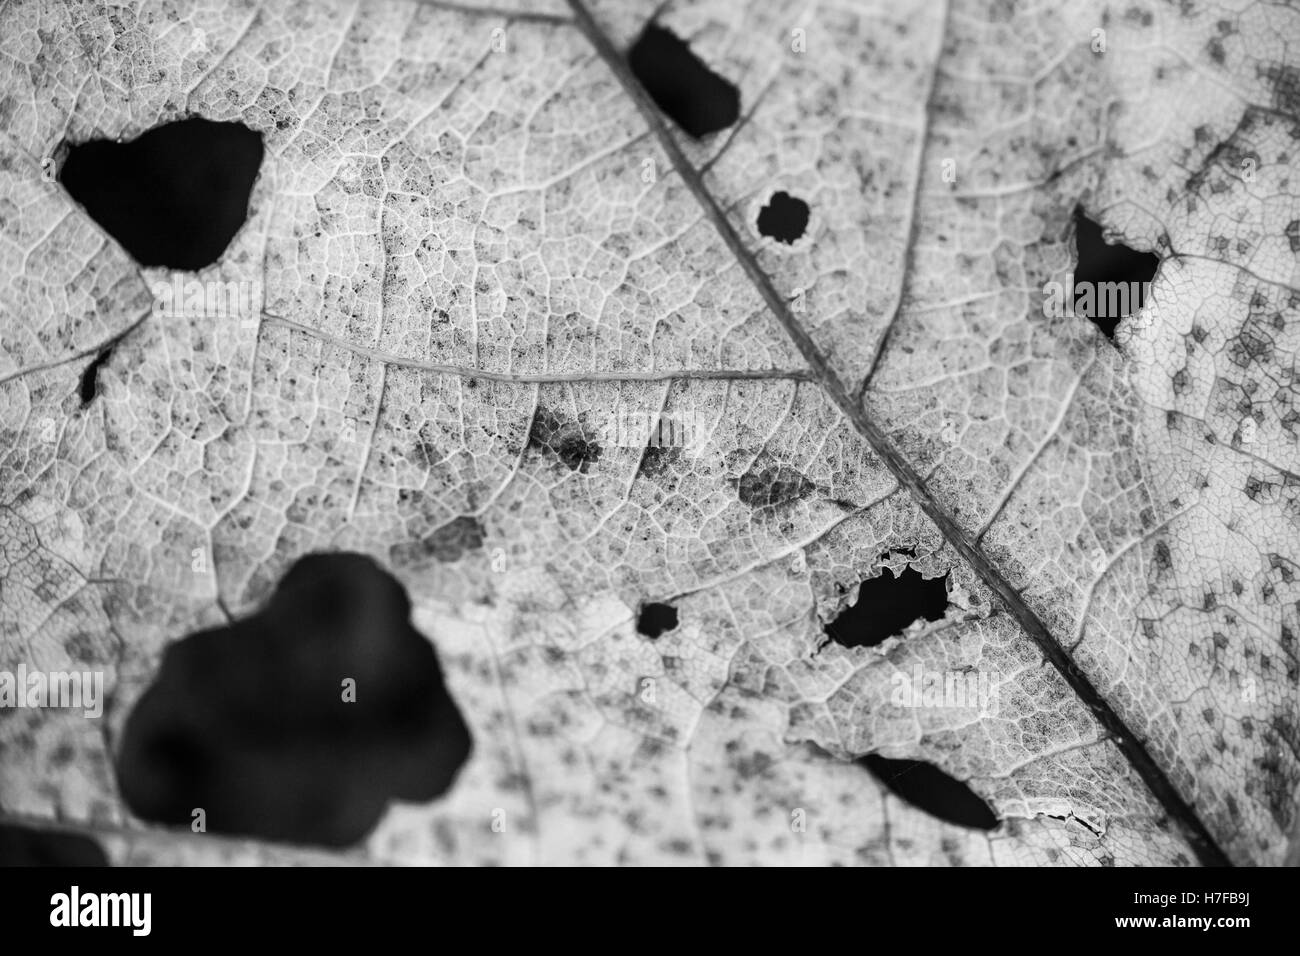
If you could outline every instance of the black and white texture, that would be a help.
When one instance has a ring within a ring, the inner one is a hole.
[[[110,863],[1118,865],[1279,864],[1300,852],[1300,453],[1300,383],[1300,10],[1258,2],[863,2],[552,0],[522,6],[417,0],[118,3],[28,0],[0,5],[0,851],[11,863],[101,851]],[[104,713],[16,700],[20,673],[101,675]],[[1070,281],[1150,283],[1139,301],[1100,317],[1074,310]]]

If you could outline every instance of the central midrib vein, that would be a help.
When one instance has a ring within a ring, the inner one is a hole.
[[[637,106],[682,179],[777,320],[797,346],[825,392],[899,482],[952,545],[1002,601],[1007,610],[1093,714],[1165,811],[1183,827],[1187,840],[1203,866],[1232,865],[1193,808],[1184,799],[1139,738],[1120,717],[1028,604],[932,493],[882,429],[867,416],[861,404],[853,399],[807,331],[798,323],[788,305],[761,268],[678,145],[655,106],[628,67],[624,59],[581,1],[568,0],[578,27]]]

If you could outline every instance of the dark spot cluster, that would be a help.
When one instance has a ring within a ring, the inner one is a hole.
[[[1250,474],[1246,479],[1244,489],[1245,495],[1253,501],[1266,500],[1270,499],[1276,486],[1271,482]]]
[[[1272,357],[1275,343],[1270,335],[1265,331],[1262,323],[1252,318],[1238,335],[1234,336],[1227,343],[1228,358],[1240,368],[1248,368],[1253,364],[1266,362]]]
[[[738,496],[741,502],[752,508],[772,508],[789,504],[807,497],[815,491],[817,486],[796,469],[785,465],[765,465],[755,464],[741,476],[738,482]]]
[[[665,474],[673,464],[680,459],[680,448],[650,443],[643,450],[638,472],[645,477],[652,478]]]
[[[1238,136],[1247,125],[1244,120],[1228,139],[1217,144],[1185,181],[1185,191],[1188,196],[1193,196],[1202,192],[1207,186],[1211,194],[1227,193],[1239,187],[1243,172],[1249,163],[1258,169],[1262,160],[1258,153],[1238,145]],[[1205,126],[1197,129],[1197,144],[1202,141],[1201,131],[1209,131]]]
[[[483,546],[485,535],[484,527],[479,519],[473,516],[459,516],[436,530],[423,541],[424,550],[440,562],[448,563],[457,561],[470,552],[481,550]]]
[[[1237,33],[1235,25],[1230,20],[1219,20],[1216,24],[1217,35],[1213,36],[1207,41],[1206,50],[1208,56],[1217,66],[1223,66],[1226,60],[1226,53],[1222,39]]]
[[[1278,63],[1261,68],[1260,73],[1271,83],[1272,97],[1272,104],[1276,109],[1293,117],[1300,118],[1300,67],[1285,63]]]
[[[1134,6],[1127,9],[1125,13],[1125,20],[1143,27],[1150,27],[1154,21],[1154,16],[1150,11]]]
[[[1275,718],[1273,725],[1264,729],[1262,736],[1265,747],[1263,756],[1255,760],[1258,771],[1257,779],[1247,783],[1246,792],[1251,795],[1257,785],[1263,789],[1262,797],[1278,827],[1289,833],[1294,825],[1295,815],[1294,795],[1300,783],[1300,776],[1287,765],[1295,763],[1281,756],[1284,748],[1294,753],[1300,744],[1292,726],[1283,717]]]
[[[439,462],[437,448],[432,438],[432,426],[425,422],[411,444],[407,456],[408,460],[425,470],[430,470]]]
[[[528,439],[529,446],[554,456],[570,470],[585,474],[589,472],[590,466],[599,460],[602,452],[602,446],[586,434],[579,424],[562,419],[547,409],[539,408],[534,416]]]

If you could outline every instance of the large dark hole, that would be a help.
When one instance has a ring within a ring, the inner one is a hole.
[[[96,840],[77,834],[37,829],[10,823],[0,823],[0,866],[31,867],[56,867],[73,866],[104,867],[109,865],[106,855]]]
[[[761,209],[757,218],[757,226],[761,235],[772,238],[787,244],[791,244],[803,236],[809,220],[809,206],[802,200],[791,196],[782,190],[774,193],[767,204]]]
[[[957,825],[987,830],[995,828],[999,821],[988,804],[964,783],[955,779],[931,764],[912,760],[894,760],[870,754],[855,761],[870,771],[881,783],[902,800],[936,817]]]
[[[884,570],[879,576],[862,582],[855,602],[839,614],[825,629],[829,637],[845,647],[874,646],[899,633],[921,617],[933,622],[942,618],[948,605],[947,584],[948,575],[926,580],[910,564],[898,578]]]
[[[1102,227],[1084,214],[1080,206],[1074,213],[1078,260],[1074,275],[1074,310],[1076,315],[1090,320],[1109,338],[1113,339],[1115,329],[1122,318],[1137,312],[1146,301],[1149,286],[1161,261],[1155,254],[1138,252],[1122,244],[1109,244],[1104,240]]]
[[[650,22],[627,54],[631,71],[659,108],[690,136],[699,138],[726,128],[736,122],[739,115],[740,101],[737,87],[708,68],[691,50],[688,44],[669,31]]]
[[[678,624],[678,612],[672,605],[655,602],[645,604],[641,607],[636,626],[639,633],[653,639],[668,631],[675,629]]]
[[[227,627],[196,633],[167,648],[158,674],[129,717],[117,763],[119,785],[129,807],[139,818],[186,827],[201,818],[210,831],[301,843],[346,846],[363,838],[376,825],[389,800],[428,801],[447,791],[471,750],[470,732],[444,686],[434,647],[409,624],[410,604],[402,586],[368,558],[357,554],[308,555],[292,567],[262,611]]]
[[[263,157],[262,136],[241,124],[192,118],[159,126],[124,144],[100,139],[71,146],[58,178],[74,199],[142,265],[196,271],[218,260],[246,218],[249,195]]]

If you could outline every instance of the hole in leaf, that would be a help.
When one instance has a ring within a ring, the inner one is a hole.
[[[898,634],[915,621],[924,618],[929,621],[942,619],[948,605],[947,584],[948,574],[927,580],[909,564],[898,577],[885,572],[860,584],[857,599],[826,626],[825,632],[837,643],[847,647],[876,646],[889,637]]]
[[[97,396],[97,376],[100,369],[107,363],[112,353],[113,348],[109,347],[100,352],[84,370],[81,378],[79,392],[81,402],[83,406],[87,405]]]
[[[998,819],[986,802],[968,786],[929,763],[912,760],[896,760],[869,753],[855,762],[865,767],[887,788],[902,800],[936,817],[957,825],[985,830],[993,829],[999,824]]]
[[[650,22],[628,52],[628,65],[638,81],[663,113],[688,134],[697,139],[726,128],[735,123],[739,115],[740,101],[737,86],[710,70],[694,53],[687,44],[670,31]]]
[[[1093,322],[1109,339],[1113,339],[1115,329],[1122,318],[1137,312],[1145,302],[1147,293],[1160,261],[1156,254],[1139,252],[1119,243],[1111,244],[1104,240],[1102,227],[1077,207],[1074,215],[1078,260],[1074,275],[1074,313]]]
[[[158,676],[129,716],[117,765],[121,791],[132,812],[146,820],[186,826],[201,818],[211,831],[299,843],[345,846],[362,839],[376,825],[389,800],[429,801],[448,790],[471,750],[470,733],[446,689],[433,646],[410,625],[410,603],[402,586],[367,557],[355,554],[310,554],[292,566],[262,611],[223,628],[195,633],[166,649]]]
[[[70,146],[58,178],[71,196],[142,265],[196,271],[218,260],[246,218],[249,195],[263,157],[262,136],[239,123],[190,118],[154,128],[126,143],[98,140]]]
[[[668,631],[675,629],[678,624],[678,613],[676,608],[671,605],[657,602],[652,602],[642,605],[636,625],[639,633],[653,639]]]
[[[809,208],[807,203],[782,191],[774,193],[767,204],[761,209],[757,218],[757,226],[761,235],[789,244],[793,243],[803,236],[809,220]]]
[[[102,848],[94,839],[78,834],[38,829],[10,823],[0,823],[0,866],[33,867],[53,867],[72,866],[105,867],[110,865]]]

